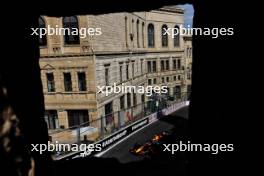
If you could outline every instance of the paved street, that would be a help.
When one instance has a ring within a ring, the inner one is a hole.
[[[105,158],[109,158],[113,157],[118,159],[120,163],[127,163],[133,161],[139,161],[144,159],[143,157],[137,156],[134,155],[129,152],[129,149],[133,147],[136,142],[142,144],[143,144],[153,137],[154,135],[163,131],[173,131],[173,133],[181,133],[181,135],[184,135],[183,128],[181,123],[187,118],[188,114],[188,107],[186,107],[179,110],[170,116],[166,117],[165,118],[165,119],[160,120],[146,127],[140,131],[136,133],[124,141],[119,144],[115,147],[107,152],[101,157]],[[175,134],[177,138],[179,135],[179,134]],[[180,128],[181,129],[176,129],[176,127]]]
[[[172,132],[174,141],[169,141],[172,143],[177,141],[175,140],[182,140],[186,139],[187,130],[187,126],[188,106],[179,110],[173,114],[162,119],[146,127],[140,131],[136,133],[126,140],[117,145],[112,149],[107,152],[101,157],[97,158],[98,157],[88,158],[90,157],[66,161],[60,161],[56,163],[54,167],[56,175],[66,175],[74,171],[74,175],[77,175],[85,173],[89,175],[92,173],[96,173],[96,175],[113,175],[117,176],[130,175],[147,175],[156,176],[179,175],[186,175],[187,159],[185,153],[179,153],[175,155],[167,154],[169,153],[153,158],[147,158],[140,156],[135,156],[130,153],[129,150],[136,142],[140,143],[144,143],[153,137],[153,135],[159,133],[163,131],[168,131]]]

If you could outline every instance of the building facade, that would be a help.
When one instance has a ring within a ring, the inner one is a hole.
[[[45,118],[51,135],[56,138],[56,132],[65,129],[73,129],[77,126],[84,124],[90,128],[90,131],[99,132],[103,125],[107,129],[109,121],[107,118],[103,121],[98,119],[114,113],[129,109],[128,114],[121,122],[127,122],[130,115],[135,116],[140,113],[145,106],[138,106],[152,99],[144,94],[130,93],[112,93],[106,96],[104,93],[98,93],[98,87],[118,85],[131,86],[168,86],[168,93],[166,96],[173,100],[181,98],[182,93],[190,91],[191,79],[192,52],[191,36],[183,36],[177,35],[173,38],[168,34],[162,35],[170,28],[177,28],[184,23],[184,13],[182,9],[174,7],[167,7],[147,12],[123,13],[116,13],[100,15],[85,15],[66,17],[50,17],[42,16],[39,20],[40,27],[67,28],[71,28],[75,27],[79,29],[84,28],[93,30],[96,28],[101,30],[101,35],[89,35],[85,36],[68,34],[62,35],[46,35],[40,38],[40,64],[46,111]],[[114,118],[109,122],[118,123],[119,118]]]

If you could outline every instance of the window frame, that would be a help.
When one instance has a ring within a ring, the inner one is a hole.
[[[148,48],[154,48],[155,46],[155,29],[154,24],[150,23],[149,22],[147,30],[148,38]]]
[[[64,29],[65,29],[69,28],[70,34],[68,35],[66,31],[65,34],[63,37],[63,40],[64,46],[79,45],[80,45],[80,41],[79,26],[79,21],[77,16],[67,16],[62,18],[62,25]],[[72,35],[71,33],[73,28],[77,28],[78,30],[78,35]],[[66,19],[71,19],[68,21],[66,21]],[[70,39],[71,36],[74,39]],[[74,18],[75,20],[75,21],[73,20]]]
[[[168,30],[168,26],[165,24],[163,24],[161,28],[161,44],[162,48],[167,48],[168,46],[169,40],[167,32],[164,36],[164,32]]]

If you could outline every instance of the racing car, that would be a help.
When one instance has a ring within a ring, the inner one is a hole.
[[[142,156],[151,156],[151,155],[159,153],[162,149],[162,145],[166,140],[169,136],[170,134],[167,132],[165,131],[159,134],[155,134],[152,139],[151,139],[144,144],[143,145],[136,143],[133,148],[130,149],[130,152],[135,155]]]

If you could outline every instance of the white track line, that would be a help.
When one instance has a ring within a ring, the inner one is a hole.
[[[157,120],[154,121],[141,128],[140,129],[133,132],[119,141],[114,144],[107,149],[93,156],[97,157],[100,157],[110,150],[116,146],[130,137],[136,133],[142,130],[148,126],[154,123],[155,122],[157,122]]]

